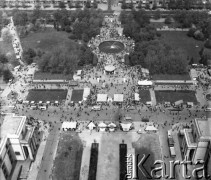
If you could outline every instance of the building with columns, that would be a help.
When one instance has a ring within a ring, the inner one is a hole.
[[[35,159],[36,153],[38,148],[37,131],[34,126],[28,125],[26,122],[26,116],[17,116],[14,114],[7,114],[3,117],[4,119],[1,128],[0,150],[0,178],[1,180],[5,180],[10,179],[15,168],[16,162],[19,161],[24,161],[28,159],[32,161]]]

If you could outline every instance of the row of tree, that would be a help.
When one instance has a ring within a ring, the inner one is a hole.
[[[158,40],[159,33],[157,32],[155,28],[150,25],[149,21],[149,17],[146,11],[140,10],[141,11],[122,12],[120,16],[120,20],[124,26],[123,33],[127,36],[132,37],[135,41],[135,45],[134,52],[130,53],[130,54],[125,56],[125,63],[132,66],[139,65],[143,67],[148,68],[151,74],[183,74],[187,72],[187,59],[183,51],[177,49],[173,49],[169,46]]]

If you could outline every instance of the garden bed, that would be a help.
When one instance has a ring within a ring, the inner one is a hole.
[[[99,144],[97,143],[92,143],[91,149],[90,162],[89,169],[89,173],[88,180],[96,180],[97,167],[98,159],[98,150]]]
[[[120,180],[125,180],[127,172],[127,165],[126,161],[127,151],[127,145],[125,144],[120,144],[119,146],[120,150],[119,148],[120,152],[119,150],[120,156]]]
[[[149,90],[139,90],[139,96],[140,100],[142,103],[146,103],[147,101],[151,101],[151,96]]]
[[[83,89],[79,89],[77,90],[73,90],[72,92],[71,101],[78,102],[83,100],[83,94],[84,90]]]
[[[39,102],[40,101],[47,102],[45,101],[49,101],[53,102],[56,101],[63,102],[61,101],[66,100],[67,92],[67,90],[57,89],[31,89],[33,90],[29,90],[29,93],[26,99],[29,101],[35,101],[35,103]]]
[[[174,91],[169,90],[166,90],[162,91],[155,91],[155,94],[157,103],[161,103],[168,102],[174,103],[175,101],[182,100],[185,102],[183,103],[192,102],[196,104],[197,102],[197,100],[195,95],[195,91],[187,90],[180,90]]]
[[[53,180],[59,180],[63,179],[74,180],[79,180],[80,174],[81,163],[83,151],[83,145],[81,140],[77,134],[75,133],[66,132],[66,133],[61,134],[61,135],[57,151],[57,154],[54,162],[53,175]]]

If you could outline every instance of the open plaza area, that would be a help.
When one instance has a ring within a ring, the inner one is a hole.
[[[210,67],[211,49],[210,15],[207,11],[177,10],[155,10],[162,5],[154,2],[113,1],[99,2],[57,2],[44,11],[46,4],[41,3],[41,7],[34,10],[23,11],[22,7],[11,12],[11,7],[5,7],[0,15],[2,28],[0,46],[0,180],[94,180],[165,179],[163,172],[172,175],[171,179],[184,180],[188,178],[182,172],[183,165],[174,166],[175,173],[171,173],[172,161],[191,161],[185,167],[192,180],[199,179],[198,175],[202,175],[204,180],[208,180],[207,174],[211,174],[211,71]],[[202,164],[204,169],[193,174],[196,163]],[[58,5],[57,11],[53,10]],[[160,167],[164,169],[155,169]]]

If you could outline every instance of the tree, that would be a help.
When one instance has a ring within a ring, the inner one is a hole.
[[[87,0],[85,6],[87,8],[91,8],[91,4],[90,0]]]
[[[15,25],[26,26],[26,25],[28,22],[28,14],[26,12],[17,10],[17,11],[14,12],[13,19]]]
[[[165,19],[165,24],[171,24],[172,22],[172,17],[171,16],[167,16]]]
[[[65,3],[62,1],[60,1],[59,4],[59,8],[61,9],[65,9],[66,7]]]
[[[96,0],[94,0],[93,4],[93,8],[97,9],[98,5]]]
[[[194,64],[194,58],[192,57],[189,62],[188,64],[190,65]]]
[[[8,59],[4,54],[0,54],[0,63],[4,64],[8,63]]]
[[[122,1],[121,9],[127,9],[127,5],[125,0]]]
[[[29,65],[33,63],[33,58],[37,57],[36,56],[36,53],[34,49],[29,48],[29,49],[23,52],[23,58],[24,62],[25,62]]]
[[[157,4],[158,3],[154,2],[152,8],[152,10],[156,10],[157,8]]]
[[[10,82],[8,81],[13,78],[13,76],[10,70],[8,69],[4,70],[3,71],[3,79],[6,83]]]
[[[211,49],[211,38],[207,40],[206,41],[204,45],[206,48]]]
[[[95,66],[97,65],[98,61],[97,55],[95,54],[94,53],[92,65]]]
[[[108,11],[111,11],[112,10],[111,6],[112,6],[111,2],[112,4],[112,0],[107,0],[108,7]]]
[[[161,18],[161,15],[160,10],[156,10],[154,14],[154,19],[156,19],[157,20]]]
[[[6,43],[11,43],[12,41],[12,34],[11,34],[9,29],[7,28],[3,28],[1,32],[1,34],[3,41],[8,42]]]

